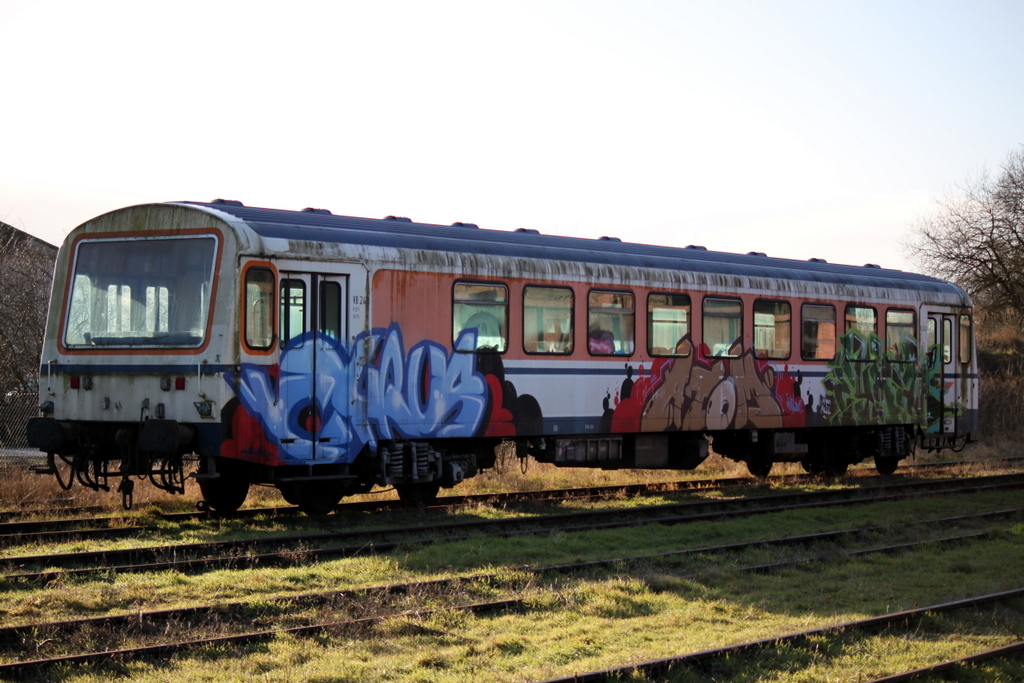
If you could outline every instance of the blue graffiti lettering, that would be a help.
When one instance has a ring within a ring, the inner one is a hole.
[[[374,448],[378,440],[467,437],[476,434],[487,415],[487,383],[476,369],[476,354],[458,352],[476,349],[476,330],[462,332],[451,355],[442,345],[432,341],[419,342],[406,354],[399,325],[360,334],[349,346],[315,331],[292,340],[282,353],[276,380],[271,367],[255,364],[243,364],[238,372],[228,372],[225,378],[248,413],[258,421],[268,441],[277,447],[281,459],[310,460],[315,444],[318,461],[351,462],[367,444]]]
[[[435,342],[425,341],[414,346],[406,359],[401,333],[397,325],[393,325],[379,345],[379,362],[366,365],[365,378],[358,384],[365,392],[367,422],[364,437],[367,443],[375,444],[377,439],[412,438],[444,438],[473,436],[486,416],[487,400],[487,387],[482,375],[475,371],[475,354],[453,352],[450,357],[445,348]],[[456,350],[473,350],[476,346],[476,331],[462,333],[456,343]]]

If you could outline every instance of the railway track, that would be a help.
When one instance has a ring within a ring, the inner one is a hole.
[[[701,479],[688,479],[647,484],[615,485],[447,496],[438,498],[434,506],[453,507],[493,502],[509,502],[619,495],[632,495],[642,492],[678,491],[709,488],[802,482],[820,479],[821,475],[799,474],[783,474],[761,479],[748,476]],[[67,500],[59,499],[52,501],[22,501],[17,509],[0,511],[0,535],[7,523],[14,523],[18,519],[43,513],[58,512],[70,515],[104,512],[114,512],[114,508],[98,505],[69,506]],[[221,513],[202,511],[160,514],[158,518],[171,521],[216,518],[242,518],[269,515],[298,514],[298,507],[284,506],[244,508],[232,513]],[[995,464],[1024,464],[1024,457],[1008,457],[982,460],[938,462],[901,465],[896,475]],[[352,501],[340,503],[336,509],[340,512],[379,511],[406,507],[400,500],[383,500],[379,501]],[[850,469],[844,478],[877,477],[873,468]],[[95,520],[133,520],[135,515],[117,515],[91,518]],[[52,524],[55,520],[34,520],[25,523],[27,528],[34,524]]]
[[[296,563],[298,553],[304,561],[383,553],[435,543],[440,539],[451,541],[472,537],[505,537],[518,534],[548,534],[553,531],[578,532],[652,524],[677,524],[712,521],[805,508],[854,505],[938,495],[953,495],[994,490],[1024,488],[1024,473],[959,480],[935,480],[874,486],[866,489],[847,489],[766,495],[753,498],[693,501],[625,509],[613,508],[569,513],[438,523],[432,518],[414,526],[348,530],[203,543],[11,557],[1,560],[9,568],[1,579],[11,582],[45,583],[59,578],[100,572],[149,571],[173,569],[181,571],[287,565]]]
[[[508,578],[492,574],[478,574],[426,582],[402,583],[363,589],[299,595],[275,600],[282,614],[290,608],[331,605],[337,611],[339,603],[358,604],[372,603],[378,613],[353,619],[273,627],[196,639],[195,632],[224,615],[236,615],[236,623],[252,623],[255,611],[252,603],[240,602],[45,623],[26,624],[0,629],[0,644],[16,661],[0,663],[0,676],[21,676],[46,670],[57,664],[100,664],[105,662],[160,657],[213,645],[239,645],[266,640],[283,634],[306,635],[365,627],[396,617],[422,618],[427,611],[418,608],[404,612],[395,609],[388,597],[443,593],[461,585],[499,585]],[[882,530],[877,527],[862,527],[820,534],[786,537],[644,555],[523,569],[523,573],[534,580],[556,574],[577,573],[599,565],[605,567],[656,560],[675,562],[687,556],[704,557],[768,546],[818,548],[827,544],[828,551],[779,562],[735,568],[731,571],[762,573],[814,562],[836,561],[835,542],[867,536]],[[114,637],[108,649],[90,652],[62,653],[38,659],[24,659],[24,655],[37,656],[40,649],[53,649],[73,634],[84,630],[90,633],[109,632],[147,640],[146,644],[123,648]],[[967,543],[986,537],[986,531],[923,540],[915,543],[847,549],[842,554],[849,558],[872,554],[901,552],[935,543]],[[500,610],[525,609],[527,596],[515,594],[501,599],[444,607],[478,614]],[[956,526],[1004,517],[1020,511],[1005,510],[948,518],[923,520],[898,526],[925,525],[930,528]],[[870,622],[877,624],[893,615],[839,625],[754,644],[746,643],[717,651],[721,657],[744,652],[756,645],[832,631],[862,627]],[[579,680],[604,680],[621,670],[616,669],[588,674]],[[643,670],[658,673],[657,662],[638,665]],[[695,654],[673,659],[684,664]],[[173,641],[175,633],[189,637]],[[933,606],[916,612],[937,609]],[[1021,588],[1013,596],[1024,594]],[[982,601],[997,597],[987,595]]]
[[[613,485],[440,497],[432,507],[448,509],[485,504],[499,504],[588,499],[617,496],[637,496],[663,493],[736,488],[762,485],[766,482],[746,476],[624,485]],[[156,531],[156,526],[138,524],[140,516],[128,515],[13,521],[17,517],[38,514],[39,510],[0,513],[0,547],[29,542],[58,542],[88,538],[119,537]],[[157,514],[154,519],[170,522],[197,521],[220,518],[240,519],[299,514],[296,506],[247,508],[227,515],[201,511]],[[338,504],[337,512],[371,512],[401,509],[406,507],[400,500],[358,501]],[[989,461],[960,461],[947,463],[930,463],[900,468],[907,471],[934,471],[940,469],[957,468]],[[771,476],[767,481],[772,484],[809,482],[821,478],[814,475],[793,474]],[[61,508],[61,512],[93,512],[106,510],[100,506],[84,506],[76,508]],[[1024,458],[1002,458],[998,462],[1024,462]],[[854,474],[851,470],[852,476],[876,479],[873,475]]]
[[[684,666],[697,667],[706,672],[715,662],[746,655],[771,648],[789,647],[821,647],[814,639],[832,637],[853,632],[870,632],[915,623],[932,614],[975,609],[986,604],[1019,601],[1024,597],[1024,587],[1012,590],[927,606],[790,634],[651,661],[634,663],[629,665],[547,680],[542,683],[596,683],[625,679],[637,673],[649,676],[662,676]],[[1011,656],[1021,651],[1024,646],[1018,642],[976,656],[986,658]],[[877,680],[884,681],[901,681],[929,672],[931,667]],[[952,667],[954,662],[939,665],[936,671]]]
[[[1008,645],[967,656],[945,661],[929,666],[902,673],[875,679],[865,683],[904,683],[931,677],[939,673],[950,672],[958,668],[962,668],[996,659],[1005,659],[1017,656],[1024,652],[1024,639]]]

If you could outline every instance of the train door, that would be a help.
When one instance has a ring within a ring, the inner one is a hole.
[[[960,376],[959,347],[957,342],[958,316],[957,311],[939,310],[933,307],[925,307],[926,319],[926,329],[925,382],[927,386],[927,423],[926,432],[930,434],[955,436],[959,433],[958,421],[962,412],[961,384],[958,380]]]
[[[282,351],[279,383],[281,399],[287,412],[288,435],[282,440],[293,454],[316,460],[336,456],[345,438],[344,429],[336,428],[345,416],[338,413],[349,405],[347,394],[349,390],[346,344],[349,338],[349,275],[342,273],[315,273],[280,270],[279,288],[280,294],[279,337]]]

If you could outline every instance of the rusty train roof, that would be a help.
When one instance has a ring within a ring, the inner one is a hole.
[[[969,300],[963,290],[948,282],[928,276],[870,265],[858,266],[835,264],[817,259],[805,261],[772,257],[753,252],[745,254],[709,251],[701,247],[670,247],[623,242],[615,238],[590,239],[549,235],[526,229],[507,231],[481,229],[473,224],[438,225],[414,222],[406,218],[373,219],[336,215],[324,209],[285,210],[249,207],[235,201],[217,200],[213,202],[176,202],[172,204],[190,206],[227,214],[244,223],[261,237],[312,242],[357,244],[362,245],[594,263],[625,267],[684,270],[718,274],[933,292]]]

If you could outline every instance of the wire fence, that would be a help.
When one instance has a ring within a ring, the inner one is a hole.
[[[37,464],[45,458],[39,451],[28,444],[26,430],[29,419],[38,415],[38,395],[11,393],[0,397],[0,464],[7,466],[21,464]]]

